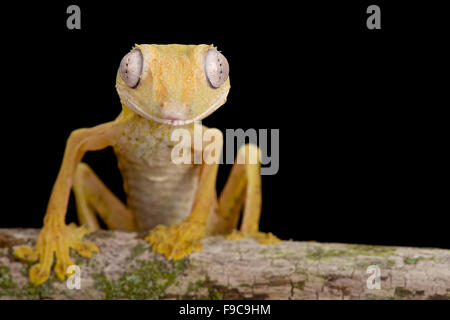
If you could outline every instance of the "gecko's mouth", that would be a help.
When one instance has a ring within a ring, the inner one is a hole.
[[[202,119],[208,116],[216,110],[225,103],[228,91],[226,91],[214,102],[203,112],[191,118],[187,119],[180,119],[177,115],[173,114],[169,114],[164,117],[160,117],[152,114],[148,112],[138,104],[134,100],[132,96],[125,90],[122,90],[118,85],[117,89],[122,102],[124,104],[130,109],[139,115],[149,120],[157,121],[156,122],[173,126],[177,126],[186,125]]]

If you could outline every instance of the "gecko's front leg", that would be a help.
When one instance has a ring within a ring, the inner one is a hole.
[[[110,122],[92,128],[75,130],[68,139],[61,167],[52,190],[44,220],[44,225],[38,237],[37,242],[34,248],[24,246],[17,249],[14,253],[16,257],[29,262],[39,262],[30,269],[30,281],[38,286],[49,278],[55,255],[57,261],[55,267],[55,273],[61,280],[68,276],[67,269],[73,263],[70,257],[70,249],[74,249],[83,256],[91,257],[93,252],[97,252],[98,248],[92,243],[81,239],[89,231],[85,228],[65,224],[65,216],[74,174],[78,164],[86,151],[102,149],[112,144],[113,135],[119,124],[115,122]]]

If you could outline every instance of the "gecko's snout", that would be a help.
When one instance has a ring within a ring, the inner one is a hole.
[[[172,103],[164,102],[159,105],[158,112],[160,116],[162,119],[173,120],[185,120],[189,119],[191,111],[191,109],[188,104],[176,103]]]

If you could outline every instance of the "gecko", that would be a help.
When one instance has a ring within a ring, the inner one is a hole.
[[[260,150],[254,143],[240,146],[228,179],[218,197],[216,190],[216,180],[219,161],[175,164],[171,159],[171,153],[176,143],[171,137],[174,130],[180,127],[193,133],[194,125],[212,113],[224,104],[230,89],[229,64],[225,56],[212,45],[146,45],[137,45],[123,57],[117,73],[116,88],[123,108],[115,120],[89,128],[83,128],[72,131],[67,141],[61,166],[51,192],[42,227],[34,246],[21,246],[14,251],[14,255],[21,260],[35,263],[29,270],[30,281],[37,286],[47,281],[53,268],[57,277],[62,280],[68,277],[67,268],[74,264],[70,257],[70,251],[75,250],[84,257],[91,258],[99,249],[94,243],[83,238],[87,233],[100,229],[99,217],[109,230],[144,231],[149,232],[145,238],[151,245],[152,251],[162,254],[168,259],[177,260],[202,248],[201,241],[206,235],[225,235],[227,239],[236,240],[251,237],[261,243],[270,244],[280,241],[274,234],[259,231],[262,197],[261,193]],[[99,150],[111,146],[116,156],[126,195],[126,204],[117,198],[82,159],[86,152]],[[66,213],[71,191],[74,195],[79,226],[73,223],[66,224]],[[223,136],[220,130],[201,126],[202,130],[213,130],[215,142],[222,150]],[[247,160],[252,153],[256,155],[258,161],[250,164]],[[204,152],[192,145],[193,153]],[[214,153],[215,161],[221,155]],[[241,222],[238,227],[239,218],[242,213]]]

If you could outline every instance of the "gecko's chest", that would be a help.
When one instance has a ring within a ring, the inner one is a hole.
[[[164,224],[168,225],[180,222],[189,215],[194,198],[199,176],[199,166],[188,164],[177,164],[172,161],[172,151],[177,142],[170,139],[172,129],[165,126],[146,123],[141,121],[125,129],[114,148],[118,161],[119,168],[123,178],[124,188],[127,195],[127,204],[135,215],[139,230],[147,230],[159,224]]]

